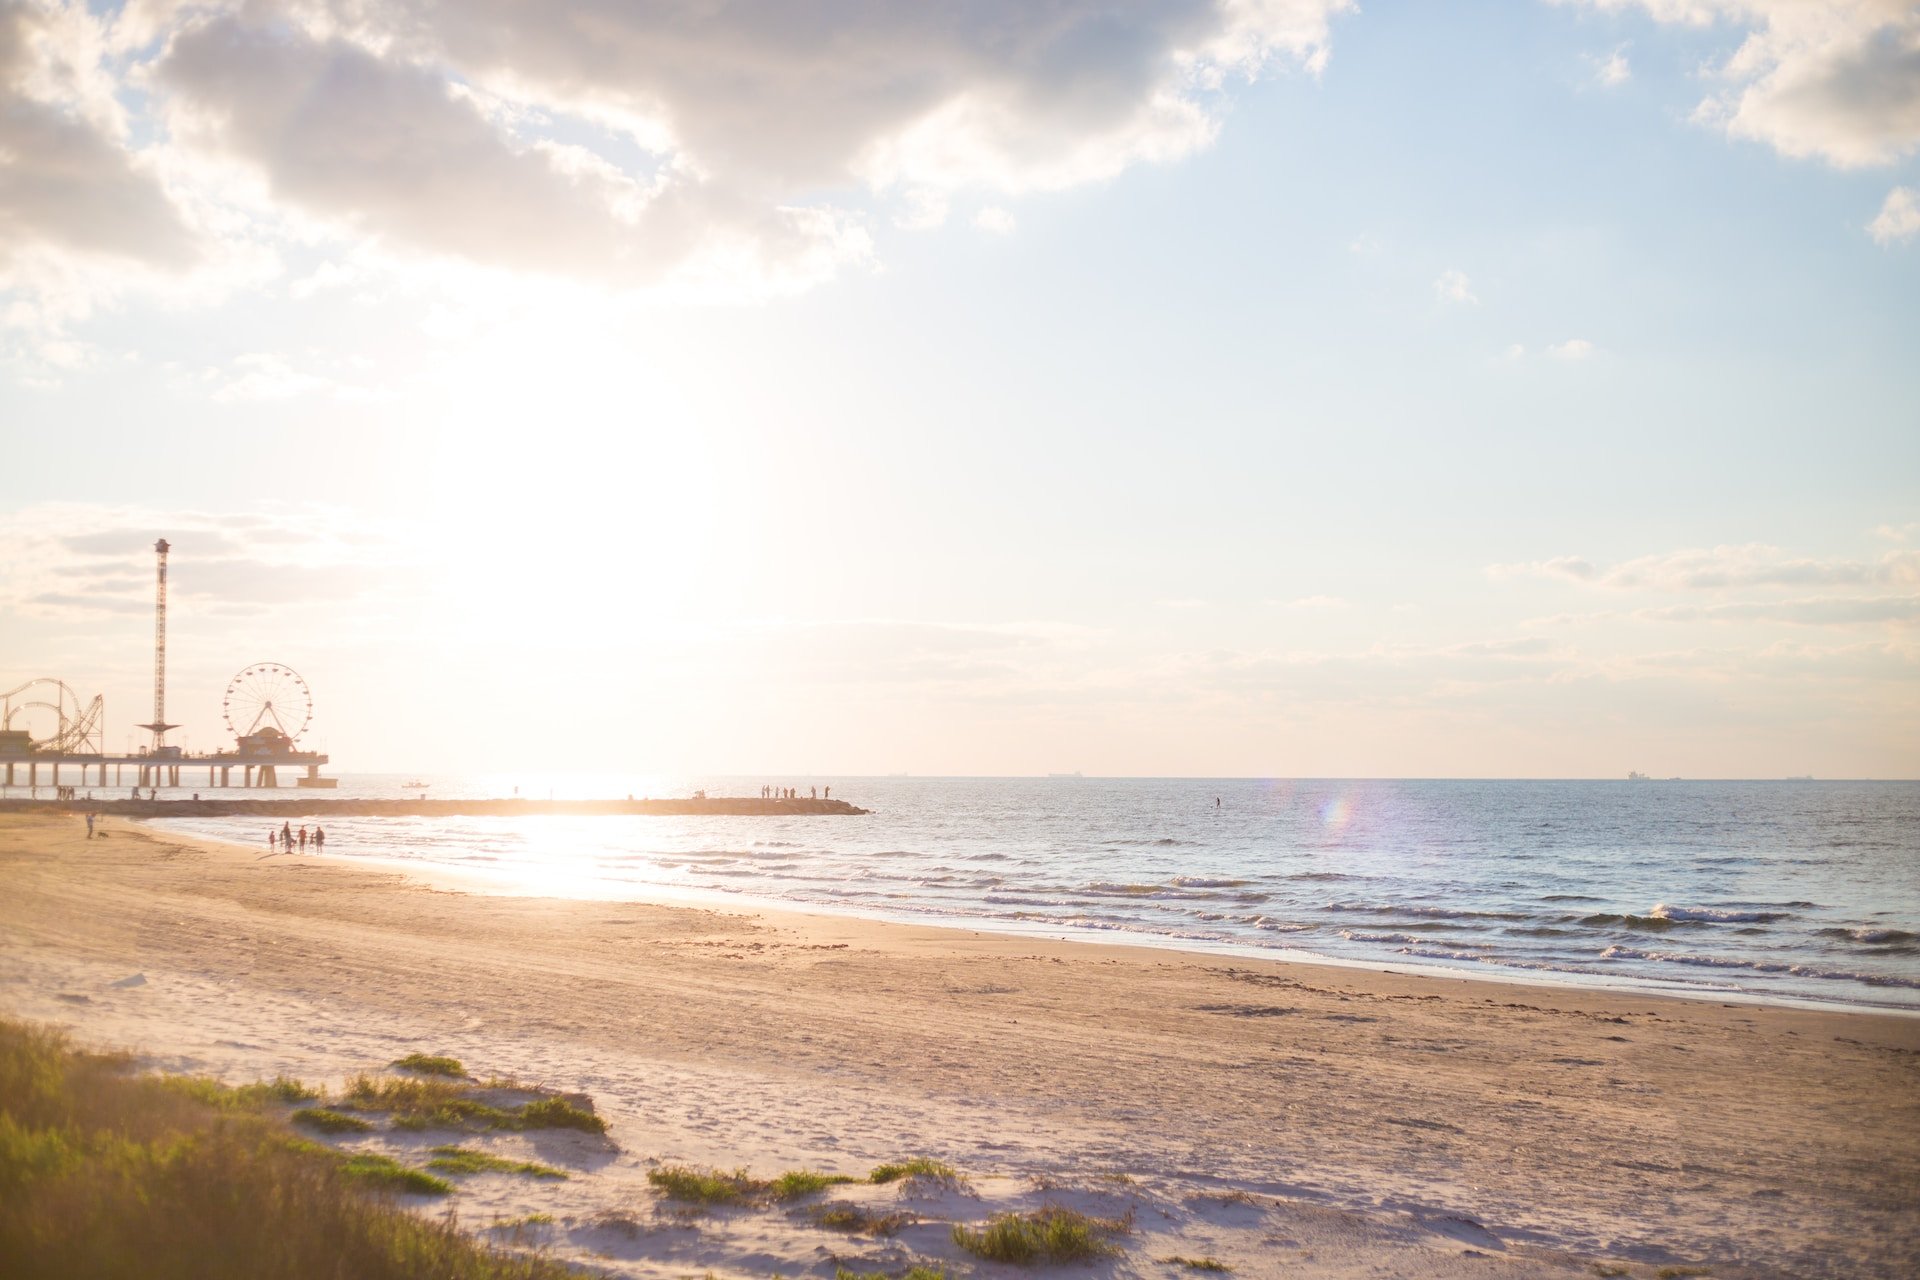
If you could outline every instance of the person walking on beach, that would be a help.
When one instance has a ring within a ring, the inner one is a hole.
[[[95,826],[95,815],[90,812],[85,815],[85,819],[87,831],[87,838],[91,840],[94,836]]]
[[[293,834],[289,822],[284,822],[280,833],[282,849],[291,853],[293,846]]]
[[[322,853],[324,844],[325,835],[323,829],[316,825],[313,834],[313,839],[316,856]]]
[[[268,840],[270,850],[277,849],[277,840],[278,834],[275,830],[270,828]]]
[[[303,824],[298,833],[298,847],[303,854],[307,848],[308,834],[307,827]]]

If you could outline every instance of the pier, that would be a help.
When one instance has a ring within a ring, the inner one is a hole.
[[[191,786],[205,768],[207,789],[278,787],[280,769],[294,770],[296,786],[326,788],[337,785],[337,779],[322,777],[318,769],[330,760],[325,753],[294,751],[249,752],[240,750],[192,755],[176,750],[116,755],[33,751],[24,732],[0,730],[0,780],[7,788],[73,785],[103,789],[129,787],[149,788]]]
[[[258,817],[263,819],[381,817],[672,816],[741,816],[864,815],[870,812],[845,801],[807,798],[713,797],[584,800],[488,799],[391,799],[302,796],[281,798],[54,800],[0,799],[0,812],[96,814],[129,818],[195,817]]]
[[[86,704],[63,679],[41,676],[0,694],[0,788],[26,787],[34,800],[39,786],[81,789],[191,787],[204,767],[207,790],[223,790],[238,785],[241,789],[278,788],[280,769],[292,769],[297,788],[333,789],[338,782],[319,773],[330,758],[325,753],[300,749],[298,740],[312,722],[313,699],[305,680],[291,667],[279,662],[258,662],[245,667],[227,686],[221,701],[223,721],[235,737],[232,749],[195,755],[167,743],[168,732],[182,727],[166,720],[168,540],[155,542],[154,708],[152,722],[136,726],[152,733],[145,751],[116,754],[105,751],[104,698],[99,694]],[[53,718],[52,730],[39,735],[14,723],[17,715]]]

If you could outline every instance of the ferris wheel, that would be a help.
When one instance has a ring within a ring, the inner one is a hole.
[[[223,698],[223,715],[228,728],[238,737],[247,737],[273,729],[290,740],[297,739],[311,721],[312,701],[309,688],[297,672],[280,663],[258,663],[243,670],[230,681]]]

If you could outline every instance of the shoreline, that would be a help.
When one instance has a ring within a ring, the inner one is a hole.
[[[1141,1213],[1136,1256],[1215,1253],[1246,1275],[1583,1275],[1601,1257],[1650,1277],[1658,1265],[1712,1265],[1715,1275],[1907,1275],[1920,1260],[1920,1152],[1888,1136],[1920,1131],[1920,1024],[1888,1011],[1807,1009],[1179,951],[792,912],[450,893],[345,856],[261,859],[247,847],[123,826],[92,843],[67,820],[0,816],[0,999],[13,1014],[61,1022],[88,1040],[141,1046],[155,1062],[251,1079],[290,1072],[334,1079],[417,1048],[595,1096],[622,1151],[564,1193],[642,1224],[633,1240],[604,1238],[583,1209],[565,1247],[614,1252],[617,1274],[748,1273],[728,1258],[796,1258],[785,1274],[822,1274],[805,1260],[835,1241],[804,1224],[713,1221],[688,1234],[661,1217],[643,1179],[648,1160],[843,1170],[920,1153],[951,1160],[979,1184],[968,1214],[1046,1181],[1066,1195],[1094,1195],[1100,1175],[1126,1176]],[[474,1191],[462,1215],[532,1212],[532,1191]]]
[[[711,797],[541,800],[527,797],[452,799],[361,798],[307,795],[297,798],[138,799],[134,798],[51,800],[0,798],[0,814],[52,814],[79,817],[89,812],[126,818],[211,817],[515,817],[538,816],[860,816],[870,813],[843,800],[808,798]]]
[[[578,893],[536,893],[490,878],[490,872],[378,854],[305,853],[258,856],[316,858],[335,864],[392,871],[426,886],[489,896],[559,902],[595,902],[856,920],[883,925],[989,934],[1010,939],[1169,952],[1184,956],[1306,965],[1548,989],[1607,993],[1843,1013],[1860,1012],[1920,1020],[1920,1007],[1721,989],[1704,989],[1684,983],[1559,969],[1528,970],[1494,964],[1485,970],[1411,957],[1396,960],[1344,957],[1293,947],[1265,947],[1232,941],[1118,930],[1075,930],[1052,926],[1022,927],[1020,922],[959,914],[893,912],[850,904],[817,903],[652,883],[627,882],[631,888]],[[151,827],[155,834],[189,843],[202,842],[249,853],[251,847],[196,833]],[[128,818],[143,828],[155,820],[193,815],[159,815]]]

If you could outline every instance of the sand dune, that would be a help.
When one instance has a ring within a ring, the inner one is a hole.
[[[610,1134],[500,1134],[463,1142],[568,1168],[564,1183],[488,1174],[464,1179],[455,1207],[470,1226],[550,1215],[497,1233],[631,1275],[831,1275],[837,1264],[896,1273],[915,1261],[995,1275],[952,1245],[951,1224],[1053,1203],[1132,1222],[1119,1255],[1080,1274],[1177,1275],[1170,1257],[1215,1257],[1242,1275],[1587,1275],[1704,1265],[1715,1275],[1908,1276],[1920,1266],[1920,1019],[1703,1002],[1001,937],[821,917],[459,894],[337,861],[275,857],[108,824],[111,838],[88,842],[77,819],[13,815],[0,820],[0,1012],[66,1023],[83,1042],[141,1047],[156,1066],[248,1079],[284,1072],[331,1083],[415,1049],[455,1055],[474,1068],[592,1095]],[[857,1185],[805,1202],[689,1213],[650,1189],[645,1174],[664,1163],[747,1167],[763,1177],[802,1167],[862,1176],[876,1163],[924,1154],[950,1162],[965,1183]],[[812,1222],[808,1207],[832,1199],[904,1218],[895,1236],[847,1235]],[[452,1137],[384,1133],[354,1140],[404,1155]]]

